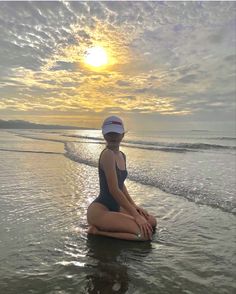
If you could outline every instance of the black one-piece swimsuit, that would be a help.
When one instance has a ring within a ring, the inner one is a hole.
[[[105,149],[101,152],[98,167],[99,175],[100,191],[99,196],[92,203],[97,202],[102,204],[106,206],[110,211],[119,212],[120,210],[120,206],[109,191],[107,180],[105,174],[105,172],[101,169],[100,164],[100,159],[102,154]],[[116,166],[116,172],[118,181],[118,185],[121,190],[123,189],[124,182],[127,177],[128,174],[126,169],[122,170],[118,168],[117,163]],[[125,162],[125,167],[126,165],[126,158],[125,153],[121,152],[124,158]]]

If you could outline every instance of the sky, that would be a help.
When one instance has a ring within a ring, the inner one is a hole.
[[[228,130],[236,127],[236,2],[179,2],[159,1],[155,2],[107,1],[101,2],[93,1],[83,2],[71,1],[49,2],[45,1],[17,2],[0,2],[0,119],[10,120],[21,119],[37,123],[69,125],[82,127],[99,128],[104,118],[109,115],[117,115],[123,118],[128,129],[138,130],[217,129]],[[88,49],[100,45],[107,53],[108,63],[100,67],[92,67],[85,63],[85,57]]]

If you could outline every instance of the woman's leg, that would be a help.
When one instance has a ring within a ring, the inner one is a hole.
[[[118,232],[124,235],[122,236],[129,240],[131,239],[134,240],[138,238],[141,240],[147,240],[149,239],[142,235],[139,227],[132,216],[128,215],[118,212],[111,212],[109,211],[105,213],[97,220],[95,227],[96,226],[100,232],[107,232],[111,237],[111,233],[115,233],[114,237],[119,238]],[[131,234],[134,236],[129,236],[126,234]]]
[[[92,234],[97,235],[109,237],[120,239],[126,240],[139,241],[144,241],[141,237],[141,235],[137,235],[128,233],[122,233],[110,232],[102,231],[98,230],[95,226],[90,226],[88,230],[88,234]]]
[[[140,230],[133,217],[129,215],[118,212],[112,212],[99,203],[94,203],[89,207],[87,216],[88,222],[93,228],[94,226],[97,228],[97,232],[95,229],[89,229],[88,233],[96,234],[106,236],[123,239],[130,240],[149,240],[140,234]]]

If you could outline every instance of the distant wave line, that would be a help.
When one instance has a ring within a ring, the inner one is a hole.
[[[52,142],[56,142],[64,144],[65,142],[66,141],[54,139],[40,138],[32,136],[22,134],[16,133],[14,133],[15,135],[25,138],[36,140],[48,141]]]
[[[65,136],[68,137],[74,137],[87,139],[91,139],[99,142],[91,142],[75,141],[71,141],[69,142],[61,140],[44,138],[40,138],[32,136],[24,135],[25,134],[13,133],[16,135],[25,138],[29,139],[47,141],[52,142],[56,142],[64,144],[69,143],[85,143],[92,144],[90,143],[101,144],[105,144],[104,140],[99,140],[99,139],[94,137],[80,136]],[[126,144],[122,143],[121,146],[132,148],[141,149],[158,151],[175,152],[180,152],[180,153],[188,151],[192,151],[194,150],[183,149],[185,148],[171,147],[161,147],[153,145],[150,145],[150,147],[145,147],[134,145],[129,145],[129,143]]]
[[[206,139],[211,140],[230,140],[235,141],[236,139],[236,137],[211,137]]]
[[[236,150],[236,146],[228,146],[215,144],[201,143],[169,143],[155,142],[143,141],[127,140],[123,140],[123,142],[121,145],[129,147],[137,147],[135,146],[130,146],[125,144],[128,144],[152,146],[152,148],[146,148],[142,147],[142,149],[157,150],[170,151],[183,152],[188,151],[192,151],[192,149],[200,150],[219,149],[225,149]],[[79,138],[99,141],[104,141],[103,139],[99,138],[86,136],[78,135],[64,135],[62,136],[68,137]]]
[[[128,141],[124,140],[121,146],[140,149],[157,151],[174,152],[182,153],[187,152],[196,152],[202,150],[212,150],[216,149],[221,150],[225,149],[230,150],[236,150],[236,146],[227,146],[210,144],[202,143],[166,143],[156,142],[136,141],[132,140]],[[40,140],[52,142],[58,142],[64,144],[69,143],[66,141],[55,139],[41,138],[22,134],[16,133],[14,134],[25,138],[36,140]],[[68,137],[84,139],[91,140],[95,140],[97,144],[105,144],[104,140],[99,138],[86,136],[74,135],[62,135]],[[75,143],[90,143],[88,142],[69,141]]]
[[[63,155],[65,154],[63,153],[56,152],[46,151],[40,151],[24,150],[8,149],[0,148],[0,151],[15,152],[30,153],[48,154]]]

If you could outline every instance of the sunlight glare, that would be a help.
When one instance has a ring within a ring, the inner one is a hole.
[[[107,64],[108,62],[108,57],[106,51],[101,47],[92,47],[87,50],[85,56],[85,63],[92,66],[97,67],[99,67]]]

